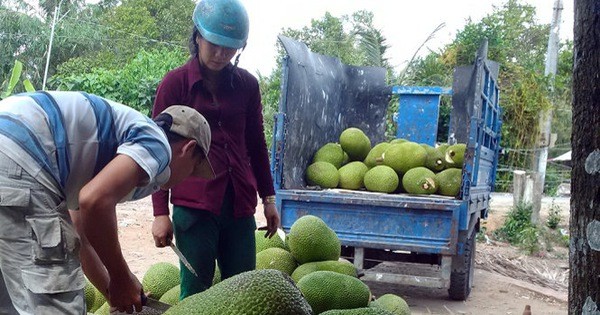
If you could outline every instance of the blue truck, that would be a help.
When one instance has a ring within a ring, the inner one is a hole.
[[[497,80],[499,65],[487,59],[487,43],[481,44],[474,64],[455,68],[452,87],[387,86],[385,82],[386,69],[375,67],[360,67],[345,65],[336,58],[311,52],[305,44],[283,36],[278,36],[287,54],[282,62],[282,78],[279,111],[276,115],[271,156],[271,169],[276,189],[276,202],[283,230],[287,232],[299,217],[310,214],[320,217],[336,232],[342,244],[342,256],[351,260],[358,269],[363,280],[440,288],[447,288],[451,299],[464,300],[469,296],[473,280],[476,234],[480,227],[480,220],[488,216],[490,194],[493,190],[500,146],[501,113]],[[452,107],[448,125],[448,143],[466,143],[467,147],[464,161],[460,193],[455,197],[432,195],[389,194],[338,189],[321,189],[308,186],[305,181],[305,170],[310,163],[315,152],[326,143],[337,142],[342,131],[349,127],[357,127],[364,131],[373,144],[385,141],[388,107],[392,99],[398,99],[398,110],[393,119],[397,126],[396,137],[434,146],[437,140],[440,108],[440,101],[443,96],[451,97]],[[384,262],[407,265],[403,272],[388,272],[373,268]]]

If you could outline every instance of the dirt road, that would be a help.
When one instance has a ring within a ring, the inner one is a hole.
[[[430,289],[378,283],[368,283],[376,297],[386,293],[395,293],[405,298],[409,304],[413,314],[522,314],[525,305],[531,305],[533,314],[567,314],[566,291],[546,288],[528,283],[530,279],[522,281],[484,270],[483,264],[489,264],[489,260],[484,257],[500,250],[502,255],[513,258],[529,259],[515,248],[477,243],[477,267],[475,271],[473,291],[467,301],[459,302],[449,300],[445,289]],[[132,270],[140,279],[151,264],[162,261],[171,262],[178,265],[177,257],[169,248],[159,249],[154,246],[151,234],[152,214],[150,197],[139,201],[126,203],[118,206],[119,237],[125,257]],[[500,225],[504,216],[512,205],[512,197],[508,194],[494,194],[491,205],[490,216],[486,223],[489,229]],[[568,219],[569,200],[565,198],[553,199],[546,197],[543,201],[542,218],[547,217],[547,211],[552,202],[563,209],[563,218]],[[568,254],[563,258],[556,258],[550,263],[568,265]],[[257,225],[264,225],[261,208],[256,215]]]

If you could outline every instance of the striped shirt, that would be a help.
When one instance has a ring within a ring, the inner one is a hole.
[[[148,175],[148,183],[144,186],[135,189],[122,201],[140,199],[154,192],[167,181],[170,175],[169,165],[171,156],[170,146],[164,132],[149,118],[129,107],[94,95],[81,92],[44,92],[43,91],[12,96],[0,102],[0,148],[12,159],[43,184],[64,197],[70,209],[78,209],[78,195],[80,190],[118,154],[123,154],[132,158]]]

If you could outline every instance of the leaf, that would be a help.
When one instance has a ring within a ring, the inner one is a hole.
[[[12,92],[17,84],[21,75],[23,66],[21,62],[17,60],[15,60],[15,64],[11,72],[11,76],[8,82],[8,86],[7,86],[6,90],[1,93],[0,98],[4,99],[12,94]]]
[[[26,79],[23,81],[23,85],[26,91],[29,92],[35,92],[36,90],[30,81],[31,80]]]

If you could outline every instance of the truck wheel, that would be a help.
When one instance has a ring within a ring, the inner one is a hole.
[[[448,290],[449,296],[452,300],[456,300],[463,301],[467,299],[471,291],[473,281],[475,258],[475,233],[474,231],[466,242],[463,255],[464,259],[464,268],[460,268],[462,271],[455,271],[451,272],[450,282],[450,286]]]

